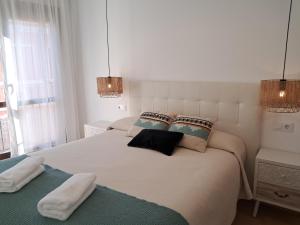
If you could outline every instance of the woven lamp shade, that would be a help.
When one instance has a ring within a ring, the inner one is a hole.
[[[265,108],[268,112],[287,113],[292,113],[300,111],[300,80],[286,80],[284,89],[282,89],[280,80],[261,80],[261,87],[260,100],[261,106]],[[284,91],[282,95],[280,95],[280,91]]]
[[[122,77],[98,77],[97,80],[97,84],[98,94],[102,97],[119,97],[123,92],[123,86]]]

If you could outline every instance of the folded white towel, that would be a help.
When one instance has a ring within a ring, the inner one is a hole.
[[[44,166],[43,168],[42,164],[44,160],[42,157],[33,156],[35,157],[28,157],[9,169],[5,171],[0,174],[0,192],[5,192],[10,193],[15,192],[19,190],[25,185],[44,171]]]
[[[96,186],[94,182],[96,178],[95,174],[89,173],[81,173],[74,175],[66,181],[60,186],[48,194],[42,199],[38,203],[37,208],[40,214],[43,216],[56,219],[63,221],[67,219],[73,212],[94,190]]]

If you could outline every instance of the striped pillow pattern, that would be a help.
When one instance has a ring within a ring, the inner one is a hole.
[[[203,152],[206,150],[207,142],[210,134],[213,127],[213,123],[211,121],[197,117],[195,117],[179,115],[172,123],[170,127],[169,126],[169,131],[180,132],[184,133],[184,136],[179,144],[180,146],[198,151]]]
[[[169,127],[173,120],[174,120],[172,116],[167,115],[159,113],[149,112],[145,112],[141,114],[139,118],[134,124],[128,132],[128,136],[134,136],[138,134],[142,129],[151,129],[164,130],[168,130]]]

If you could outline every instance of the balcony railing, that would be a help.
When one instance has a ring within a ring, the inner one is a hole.
[[[9,128],[8,119],[0,119],[0,154],[3,153],[10,151],[10,143]]]
[[[10,143],[9,126],[9,122],[7,117],[7,113],[6,102],[4,101],[0,101],[0,154],[2,154],[10,151]],[[0,97],[1,99],[5,97],[1,96]],[[2,94],[4,93],[0,92],[0,95]]]

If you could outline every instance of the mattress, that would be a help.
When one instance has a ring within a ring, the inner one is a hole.
[[[92,172],[97,175],[96,183],[126,194],[173,209],[179,213],[192,225],[227,225],[231,224],[235,216],[236,210],[236,204],[238,200],[242,181],[242,176],[240,162],[237,158],[244,158],[243,153],[237,153],[238,157],[230,152],[218,149],[208,148],[205,153],[201,153],[183,148],[177,148],[172,156],[166,156],[158,152],[145,149],[128,147],[127,144],[132,138],[126,136],[126,132],[117,130],[111,130],[102,134],[59,146],[53,149],[36,152],[31,154],[43,156],[46,164],[69,173]]]

